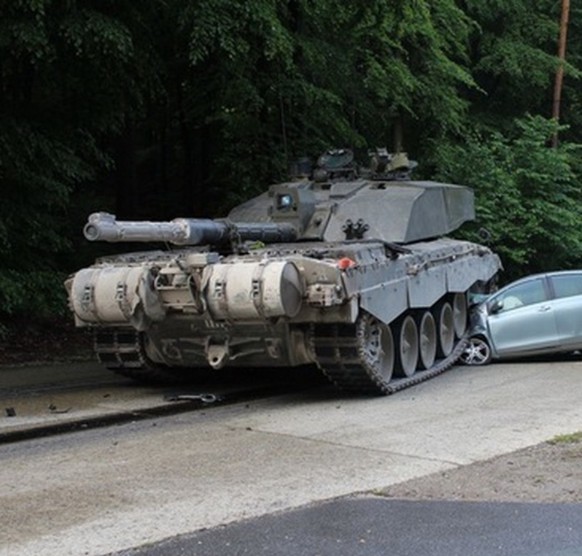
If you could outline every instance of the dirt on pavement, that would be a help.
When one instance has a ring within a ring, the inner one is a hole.
[[[414,499],[437,499],[473,501],[524,502],[550,502],[567,503],[582,502],[582,434],[577,433],[559,437],[547,442],[488,460],[457,468],[451,471],[441,472],[395,485],[383,490],[381,494],[388,497]]]

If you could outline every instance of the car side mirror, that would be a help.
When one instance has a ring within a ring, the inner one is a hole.
[[[503,307],[503,301],[501,300],[495,300],[490,304],[488,309],[490,314],[495,314],[499,312]]]

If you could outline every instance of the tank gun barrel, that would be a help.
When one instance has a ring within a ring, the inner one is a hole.
[[[103,212],[91,214],[83,231],[85,238],[90,241],[125,242],[167,242],[178,245],[194,245],[217,244],[225,243],[235,237],[241,240],[261,241],[267,243],[294,241],[298,233],[292,225],[285,223],[236,223],[218,220],[177,218],[171,221],[154,222],[148,221],[117,221],[115,215]]]

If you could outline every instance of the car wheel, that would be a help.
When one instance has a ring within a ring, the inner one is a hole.
[[[473,337],[468,340],[467,346],[461,356],[461,360],[464,364],[474,366],[485,365],[489,363],[492,358],[491,349],[488,343],[483,338]]]

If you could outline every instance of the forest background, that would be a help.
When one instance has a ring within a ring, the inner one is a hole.
[[[162,219],[224,216],[230,207],[287,176],[290,163],[303,156],[315,157],[329,147],[352,147],[360,157],[373,147],[402,148],[420,163],[415,175],[474,187],[476,193],[478,222],[463,233],[473,239],[479,226],[489,229],[492,245],[505,262],[504,281],[535,271],[582,266],[582,82],[582,4],[571,6],[560,123],[552,118],[554,80],[557,68],[561,0],[227,0],[0,0],[0,339],[16,321],[66,314],[64,279],[71,272],[89,263],[107,247],[86,242],[80,233],[89,213],[104,209],[123,219]],[[559,143],[553,149],[551,138],[559,131]]]

